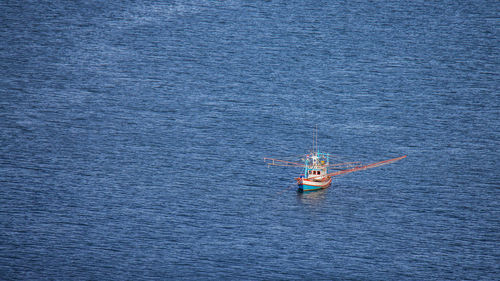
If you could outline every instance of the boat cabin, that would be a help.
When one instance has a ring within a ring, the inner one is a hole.
[[[320,175],[322,174],[320,170],[309,170],[309,175],[316,176],[316,175]]]

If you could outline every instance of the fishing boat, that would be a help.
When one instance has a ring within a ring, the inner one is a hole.
[[[406,157],[406,155],[386,160],[365,165],[358,161],[354,162],[332,163],[330,161],[332,154],[320,152],[317,141],[317,129],[313,137],[313,150],[302,158],[303,162],[302,163],[283,160],[272,158],[264,158],[264,160],[268,166],[300,167],[304,169],[302,174],[298,177],[295,180],[298,186],[298,192],[306,192],[324,189],[330,187],[334,177],[343,175],[354,172],[382,166],[396,162]]]
[[[332,177],[328,175],[329,161],[330,154],[317,152],[306,155],[304,163],[304,174],[295,179],[299,187],[298,188],[299,192],[310,191],[327,188],[331,185],[332,181]]]

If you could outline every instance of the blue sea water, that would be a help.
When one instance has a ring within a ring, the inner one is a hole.
[[[0,280],[152,280],[500,280],[500,36],[500,5],[498,1],[207,1],[4,1],[0,5]],[[339,177],[329,189],[300,195],[292,185],[300,169],[264,166],[263,157],[297,160],[312,147],[313,128],[318,125],[320,150],[335,154],[338,161],[351,160],[369,163],[408,154],[407,158],[394,164]]]

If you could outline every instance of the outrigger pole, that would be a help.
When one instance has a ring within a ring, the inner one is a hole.
[[[300,163],[288,161],[265,157],[264,160],[268,166],[276,166],[295,167],[304,167],[304,163]],[[269,161],[271,162],[266,162]]]
[[[295,167],[305,167],[305,164],[301,163],[294,162],[277,159],[265,157],[264,160],[268,166],[274,166]],[[342,167],[340,166],[350,167],[354,166],[359,167],[359,165],[362,162],[356,161],[352,162],[347,162],[341,163],[327,164],[326,167]]]

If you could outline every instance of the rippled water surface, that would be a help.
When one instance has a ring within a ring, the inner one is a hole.
[[[164,1],[9,1],[0,1],[0,280],[126,279],[210,280],[498,280],[500,276],[500,139],[499,56],[500,4],[496,1]],[[320,148],[338,156],[337,160],[379,161],[407,154],[407,158],[394,164],[337,178],[330,189],[299,195],[291,185],[300,169],[264,166],[263,156],[296,160],[311,148],[314,125],[318,125]]]

